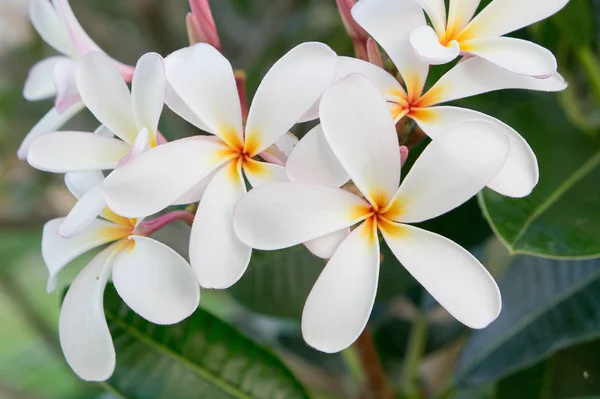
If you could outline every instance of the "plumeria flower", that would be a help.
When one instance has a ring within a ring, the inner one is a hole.
[[[102,219],[96,219],[78,235],[69,239],[62,238],[58,233],[58,229],[64,222],[64,218],[50,220],[44,227],[42,241],[42,255],[49,271],[48,292],[54,291],[57,284],[57,275],[70,261],[94,248],[111,243],[90,261],[75,278],[64,299],[60,313],[59,322],[60,343],[67,362],[77,375],[85,380],[100,381],[108,379],[115,369],[115,351],[103,310],[103,294],[107,281],[111,278],[119,295],[130,308],[150,322],[163,325],[176,323],[186,318],[194,312],[199,303],[200,291],[190,266],[183,258],[172,249],[148,236],[152,230],[152,223],[120,217],[106,208],[101,213]],[[101,183],[103,176],[100,171],[71,173],[68,186],[76,197],[85,196],[86,190]]]
[[[36,139],[31,145],[27,159],[32,166],[41,170],[57,173],[64,173],[99,170],[109,170],[128,162],[149,148],[155,147],[162,139],[157,130],[158,122],[162,111],[165,95],[166,80],[162,57],[155,53],[148,53],[141,57],[137,64],[133,78],[131,95],[113,62],[102,53],[94,52],[84,58],[77,70],[76,77],[77,83],[83,102],[103,125],[95,134],[84,132],[55,132],[46,134]],[[101,183],[84,194],[65,220],[58,232],[64,237],[71,237],[78,233],[97,217],[100,211],[107,206],[101,192]],[[113,132],[118,138],[112,137]]]
[[[526,141],[511,127],[488,115],[471,110],[442,104],[452,101],[492,91],[508,89],[522,89],[542,91],[562,91],[568,86],[558,73],[544,80],[511,72],[479,57],[470,58],[456,65],[433,85],[429,90],[423,91],[430,67],[415,56],[408,40],[409,33],[424,19],[422,11],[416,3],[399,1],[361,0],[352,10],[355,18],[381,45],[396,65],[403,80],[404,86],[383,69],[364,61],[340,56],[336,80],[353,73],[359,73],[369,77],[389,103],[392,115],[397,123],[405,117],[412,119],[430,137],[435,140],[456,124],[471,120],[484,120],[498,125],[510,139],[511,154],[502,170],[489,184],[490,188],[509,197],[524,197],[531,193],[540,178],[536,156]],[[313,182],[336,185],[342,185],[349,177],[328,147],[319,126],[302,138],[286,163],[288,176],[292,181]]]
[[[197,127],[215,135],[189,137],[160,146],[139,156],[136,160],[116,169],[105,181],[104,192],[109,207],[118,213],[130,217],[154,214],[185,195],[190,202],[200,201],[190,236],[190,261],[200,285],[207,288],[227,288],[239,279],[247,268],[252,249],[239,241],[233,232],[232,219],[233,206],[246,191],[242,170],[251,185],[255,187],[268,182],[286,180],[284,166],[259,161],[256,157],[285,135],[319,97],[330,84],[336,70],[337,56],[328,46],[318,43],[305,43],[296,47],[276,62],[261,82],[250,108],[246,126],[242,125],[242,113],[233,71],[229,62],[214,47],[202,43],[174,52],[165,61],[168,82],[180,101],[174,101],[172,97],[166,102],[172,109]]]
[[[241,241],[255,248],[266,250],[286,248],[358,224],[356,228],[345,238],[325,267],[308,297],[302,314],[302,330],[305,342],[324,352],[337,352],[351,345],[365,327],[376,296],[380,259],[378,230],[402,265],[458,320],[472,328],[483,328],[498,316],[501,306],[500,293],[494,280],[482,265],[468,252],[448,239],[410,225],[439,216],[462,204],[477,193],[494,177],[508,156],[509,142],[495,124],[484,122],[469,122],[451,129],[441,138],[432,142],[424,151],[400,186],[400,155],[395,127],[386,103],[377,90],[365,77],[353,74],[339,81],[326,91],[320,106],[321,120],[326,139],[364,198],[344,190],[324,185],[288,182],[265,185],[252,190],[237,203],[234,212],[234,229]]]
[[[43,40],[62,55],[47,57],[34,65],[31,69],[24,87],[23,95],[27,100],[32,101],[55,97],[55,105],[29,132],[18,150],[19,159],[26,159],[28,148],[35,139],[43,134],[57,130],[84,107],[77,89],[75,78],[78,61],[93,51],[103,51],[92,40],[83,29],[77,20],[67,0],[30,0],[29,13],[32,24]],[[117,67],[122,78],[130,81],[133,73],[133,68],[111,59],[112,63]]]
[[[557,61],[550,51],[530,41],[502,36],[551,16],[563,8],[570,0],[530,0],[523,2],[508,0],[494,0],[473,18],[481,0],[450,0],[448,16],[446,13],[446,6],[444,0],[398,0],[399,3],[418,3],[428,15],[433,27],[427,26],[425,22],[410,33],[410,42],[416,54],[422,61],[432,64],[444,64],[453,60],[460,55],[479,56],[501,67],[513,72],[530,76],[549,77],[557,71]],[[378,0],[363,0],[366,7],[377,7],[384,1]]]

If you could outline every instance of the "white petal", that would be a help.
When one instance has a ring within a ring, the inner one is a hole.
[[[155,324],[165,325],[177,323],[191,315],[197,308],[200,296],[200,290],[193,272],[186,260],[172,249],[165,245],[150,238],[132,235],[128,247],[121,251],[115,261],[113,271],[113,281],[117,291],[125,303],[134,311],[147,320]]]
[[[56,96],[55,105],[58,112],[63,113],[73,105],[81,100],[77,87],[75,79],[75,76],[77,68],[77,63],[69,59],[65,59],[55,65],[54,72],[54,82],[56,86]]]
[[[446,6],[444,0],[413,0],[421,6],[426,13],[435,29],[435,31],[441,34],[445,32],[446,28]]]
[[[506,196],[520,198],[529,195],[538,182],[539,178],[539,171],[536,156],[525,140],[511,127],[492,117],[482,113],[462,108],[445,106],[439,106],[427,109],[417,114],[425,117],[421,119],[415,118],[416,122],[427,135],[434,139],[441,137],[451,128],[463,122],[481,120],[489,121],[497,125],[509,139],[510,152],[505,164],[501,170],[487,186]]]
[[[442,45],[435,31],[430,26],[423,26],[416,29],[410,33],[409,40],[418,58],[423,62],[433,65],[438,65],[445,64],[455,59],[459,54],[461,49],[458,43],[454,39],[446,45]]]
[[[272,250],[286,248],[312,240],[353,225],[364,219],[370,207],[366,202],[357,196],[348,192],[337,188],[299,183],[279,183],[266,185],[253,189],[240,200],[234,210],[234,228],[241,241],[254,248],[266,250]]]
[[[195,115],[201,120],[208,131],[218,136],[230,145],[236,142],[243,143],[241,107],[233,71],[230,63],[220,52],[210,45],[204,43],[200,43],[174,52],[165,59],[165,63],[167,79],[172,88],[191,111]]]
[[[202,130],[206,132],[210,132],[209,128],[203,123],[200,119],[179,96],[167,81],[165,96],[165,104],[174,112],[183,119]]]
[[[70,238],[80,233],[96,219],[99,214],[103,211],[106,206],[106,202],[101,193],[102,184],[100,183],[95,187],[83,195],[69,213],[59,228],[58,232],[61,237]]]
[[[246,192],[245,185],[236,161],[232,161],[216,173],[215,177],[210,182],[198,207],[190,236],[190,262],[200,286],[206,288],[212,288],[225,289],[236,283],[242,276],[246,269],[250,260],[252,249],[237,238],[233,230],[233,208],[236,203]]]
[[[339,246],[344,239],[350,234],[350,228],[346,228],[331,233],[313,240],[305,242],[304,244],[310,252],[314,254],[314,255],[323,259],[328,259],[332,257],[335,251]]]
[[[364,0],[360,0],[352,9],[352,14],[355,19],[384,49],[397,67],[408,87],[409,92],[414,96],[420,95],[428,73],[429,66],[417,58],[409,42],[409,35],[414,29],[426,25],[425,17],[422,9],[415,1]]]
[[[100,253],[80,272],[69,289],[64,299],[59,318],[59,333],[61,346],[68,364],[79,377],[87,381],[104,381],[112,375],[115,365],[115,351],[104,313],[103,300],[103,294],[111,270],[114,248],[111,246]]]
[[[185,205],[194,203],[200,201],[205,192],[208,185],[218,170],[215,170],[201,180],[183,195],[175,201],[172,205]]]
[[[447,32],[451,37],[459,33],[470,21],[473,17],[480,3],[480,0],[450,0],[447,27]]]
[[[434,86],[426,93],[421,101],[423,106],[427,106],[451,101],[493,91],[507,89],[522,89],[553,92],[564,90],[568,85],[559,73],[545,79],[540,79],[511,72],[479,57],[473,57],[458,64],[438,80]]]
[[[357,73],[369,78],[372,84],[376,86],[387,101],[396,101],[406,96],[404,89],[395,77],[383,69],[369,62],[350,57],[338,57],[338,67],[334,81],[340,80],[352,73]]]
[[[62,113],[58,113],[56,109],[52,108],[27,134],[20,146],[17,153],[18,158],[22,160],[26,159],[31,143],[39,137],[45,134],[56,131],[60,128],[76,114],[85,107],[82,102],[78,102]]]
[[[244,163],[243,171],[245,175],[252,187],[257,187],[264,184],[283,182],[289,181],[288,180],[285,169],[285,167],[265,162],[261,162],[252,160]]]
[[[73,58],[76,54],[71,42],[65,24],[49,0],[31,0],[29,4],[29,13],[30,19],[35,29],[39,33],[43,40],[59,52]]]
[[[501,309],[501,299],[500,292],[493,278],[480,262],[467,251],[453,242],[439,235],[414,227],[406,225],[381,226],[381,231],[386,242],[396,257],[413,276],[449,313],[462,323],[472,328],[484,328],[497,318]]]
[[[100,125],[93,133],[101,136],[111,138],[115,137],[114,133],[104,125]]]
[[[43,135],[33,142],[28,152],[27,161],[34,167],[41,170],[58,173],[77,171],[111,169],[115,167],[118,163],[129,151],[129,146],[123,141],[83,132],[55,132]]]
[[[141,57],[137,63],[132,83],[131,99],[133,107],[133,112],[138,128],[146,128],[151,137],[155,137],[158,123],[162,110],[165,99],[166,81],[164,66],[162,57],[156,53],[147,53]]]
[[[246,128],[245,142],[251,151],[250,155],[256,155],[270,146],[286,133],[309,109],[320,97],[333,80],[337,66],[337,55],[327,46],[321,43],[312,42],[300,44],[291,50],[273,65],[263,79],[255,95],[250,108]]]
[[[367,324],[373,305],[377,289],[380,259],[379,246],[375,229],[373,223],[365,222],[354,230],[340,245],[324,269],[311,291],[304,306],[301,325],[303,337],[307,344],[321,351],[328,353],[338,352],[348,347],[356,340]]]
[[[472,20],[466,28],[461,34],[461,38],[465,40],[475,38],[501,36],[530,25],[546,18],[556,13],[560,10],[567,4],[569,0],[529,0],[525,3],[521,0],[494,0]]]
[[[337,82],[329,88],[323,96],[320,109],[322,127],[331,149],[359,189],[372,204],[384,207],[397,189],[400,177],[400,155],[398,150],[399,144],[394,122],[390,114],[387,103],[370,81],[361,75],[353,74]]]
[[[49,277],[47,289],[49,293],[56,289],[56,279],[59,271],[71,261],[80,255],[94,248],[106,243],[110,242],[128,235],[128,233],[120,226],[98,219],[94,221],[83,231],[78,235],[70,239],[65,239],[58,234],[58,228],[63,222],[65,218],[58,218],[47,222],[44,226],[42,238],[42,255],[49,272]]]
[[[317,125],[302,138],[290,155],[286,164],[287,175],[290,181],[297,182],[317,184],[321,184],[334,187],[339,187],[349,181],[350,177],[333,152],[323,132],[321,125]]]
[[[200,135],[179,140],[158,146],[142,154],[132,162],[120,166],[109,175],[104,182],[103,194],[110,208],[118,214],[128,217],[138,217],[151,215],[169,206],[225,161],[217,153],[225,148],[222,144],[205,139]]]
[[[67,29],[71,41],[78,54],[82,57],[93,51],[101,51],[97,44],[92,41],[92,40],[83,29],[77,20],[69,4],[68,0],[53,0],[57,10],[62,17]]]
[[[83,101],[96,118],[119,137],[130,144],[134,142],[138,129],[133,116],[131,96],[128,88],[114,63],[104,53],[92,52],[81,61],[76,74],[77,86]]]
[[[557,72],[557,61],[553,54],[548,50],[532,42],[514,38],[498,37],[500,38],[488,38],[476,39],[462,42],[460,46],[462,51],[481,57],[509,71],[519,74],[543,78],[551,76]]]
[[[72,172],[66,173],[64,178],[66,186],[69,190],[77,199],[81,199],[87,192],[94,188],[104,180],[104,174],[99,170],[92,170],[94,171]]]
[[[439,216],[459,206],[482,190],[494,177],[504,165],[510,151],[509,140],[499,125],[480,120],[462,123],[453,127],[439,137],[432,141],[419,157],[402,183],[395,196],[391,212],[387,217],[400,222],[417,223]]]
[[[56,90],[54,82],[54,67],[63,60],[68,60],[68,58],[61,56],[52,56],[44,59],[36,63],[29,71],[23,90],[23,97],[29,101],[35,101],[45,99],[53,96],[56,94]]]

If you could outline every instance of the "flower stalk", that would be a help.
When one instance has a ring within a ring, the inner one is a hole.
[[[369,327],[366,327],[360,335],[354,344],[365,376],[371,392],[375,399],[393,399],[394,395],[385,372],[379,356],[377,352],[373,338]]]

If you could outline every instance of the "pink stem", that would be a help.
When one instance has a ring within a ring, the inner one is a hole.
[[[195,215],[190,212],[183,210],[179,210],[177,211],[173,211],[157,218],[152,220],[142,222],[137,229],[139,233],[145,235],[149,235],[161,229],[165,226],[171,223],[176,220],[180,220],[186,223],[191,226],[193,223]]]

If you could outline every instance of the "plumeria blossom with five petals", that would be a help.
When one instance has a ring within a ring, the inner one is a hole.
[[[460,55],[475,56],[481,57],[507,70],[524,75],[539,77],[548,77],[557,72],[557,63],[553,54],[548,50],[532,42],[516,38],[503,37],[507,34],[549,17],[562,9],[570,0],[494,0],[475,16],[480,0],[450,0],[448,14],[444,0],[396,0],[400,2],[414,2],[420,5],[427,14],[434,28],[424,24],[414,29],[410,34],[410,42],[417,56],[423,61],[433,65],[444,64],[453,60]]]
[[[432,139],[440,138],[450,128],[460,123],[473,120],[483,120],[497,125],[510,139],[510,155],[504,167],[489,184],[490,188],[506,196],[519,198],[529,195],[539,180],[539,170],[535,154],[523,137],[511,127],[488,115],[472,110],[442,104],[488,92],[507,89],[523,89],[541,91],[562,91],[568,86],[558,72],[545,80],[513,73],[482,58],[475,57],[462,61],[445,74],[428,90],[424,90],[430,67],[415,56],[408,39],[409,32],[424,21],[421,8],[414,2],[375,0],[361,0],[352,10],[354,17],[378,42],[392,59],[404,81],[404,85],[382,68],[354,58],[340,57],[335,81],[351,73],[359,73],[369,78],[389,103],[391,113],[397,123],[405,117],[412,119]],[[320,128],[316,127],[298,143],[287,162],[288,177],[293,181],[326,183],[339,186],[347,181],[349,177],[328,147]]]
[[[46,133],[57,130],[77,113],[84,108],[84,104],[81,100],[75,80],[77,66],[79,61],[89,53],[102,51],[83,29],[77,20],[67,0],[30,0],[29,9],[30,19],[34,27],[44,41],[61,54],[43,59],[32,67],[26,80],[23,92],[25,99],[33,101],[55,97],[55,105],[29,132],[18,150],[19,159],[25,159],[30,145],[36,138]],[[133,72],[133,67],[128,66],[111,59],[111,61],[118,69],[122,78],[130,82]]]
[[[49,271],[48,292],[55,291],[58,273],[71,261],[82,254],[105,244],[112,243],[89,262],[79,273],[66,293],[59,316],[59,331],[61,347],[69,365],[81,379],[92,381],[103,381],[110,377],[115,367],[115,351],[104,313],[103,294],[107,282],[111,277],[117,291],[125,303],[134,311],[152,323],[165,325],[177,323],[191,315],[197,308],[200,296],[199,286],[187,261],[169,247],[149,237],[144,221],[120,217],[105,207],[101,213],[102,219],[95,219],[74,238],[65,239],[57,233],[65,218],[52,219],[44,227],[42,241],[42,255]],[[100,185],[104,177],[100,171],[72,172],[66,183],[76,197],[84,198],[88,189]]]
[[[110,208],[121,215],[135,217],[153,214],[175,203],[200,201],[190,236],[190,261],[200,285],[207,288],[227,288],[238,280],[247,268],[251,254],[251,247],[241,242],[234,234],[232,221],[234,204],[247,192],[242,171],[252,186],[256,187],[265,183],[286,180],[284,166],[255,159],[287,133],[292,126],[297,123],[331,83],[337,67],[337,55],[326,45],[319,43],[304,43],[294,48],[273,65],[262,81],[250,106],[247,122],[243,127],[241,108],[233,70],[229,62],[214,47],[201,43],[175,52],[165,59],[168,84],[173,91],[167,100],[168,106],[195,126],[214,135],[189,137],[156,147],[116,170],[104,181],[104,194]]]
[[[468,252],[448,239],[410,225],[439,216],[462,204],[481,190],[503,165],[509,153],[509,141],[495,124],[484,122],[468,122],[451,129],[439,140],[435,140],[426,148],[400,186],[400,155],[394,124],[385,101],[375,87],[364,77],[354,74],[335,83],[324,95],[320,106],[321,122],[328,143],[364,198],[344,190],[324,185],[286,182],[266,185],[253,189],[237,203],[234,213],[234,228],[241,241],[254,248],[272,250],[290,247],[359,224],[341,243],[323,270],[307,299],[302,316],[302,333],[307,344],[325,352],[338,352],[353,343],[365,327],[373,305],[377,289],[380,259],[378,230],[401,264],[456,318],[471,328],[484,328],[497,317],[501,308],[501,299],[497,285],[485,268]]]
[[[155,53],[144,54],[138,61],[132,83],[131,94],[114,64],[103,53],[94,52],[86,56],[77,69],[76,81],[84,103],[103,125],[96,133],[70,131],[48,133],[36,139],[31,145],[27,158],[29,163],[37,169],[57,173],[64,173],[113,169],[130,161],[146,150],[154,147],[164,140],[157,129],[165,98],[166,82],[163,60],[161,56]],[[85,194],[64,220],[59,232],[64,237],[71,237],[78,233],[97,217],[100,211],[106,207],[99,183]],[[112,137],[113,132],[118,138]]]

